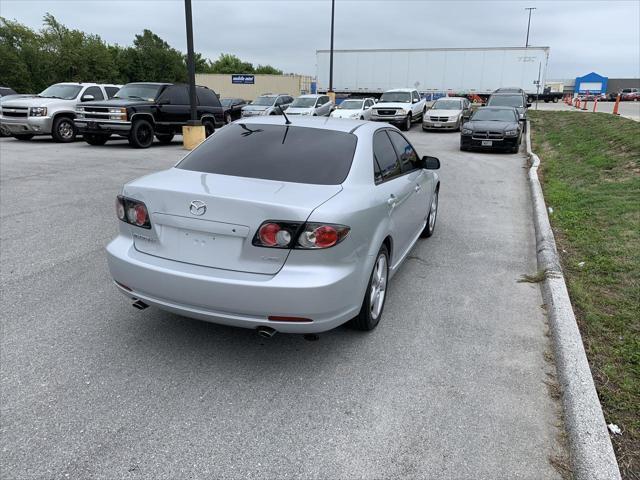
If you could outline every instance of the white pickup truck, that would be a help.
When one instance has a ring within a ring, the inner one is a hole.
[[[379,101],[373,106],[371,116],[371,121],[384,121],[398,126],[403,130],[410,130],[412,122],[422,121],[426,107],[425,100],[421,98],[416,89],[402,88],[400,89],[394,89],[384,92]]]

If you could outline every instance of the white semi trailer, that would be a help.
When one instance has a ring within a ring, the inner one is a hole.
[[[393,88],[413,87],[422,92],[449,92],[485,95],[501,87],[518,87],[535,96],[539,84],[541,94],[545,84],[546,70],[550,47],[508,47],[504,48],[442,48],[334,50],[333,89],[335,93],[362,94],[377,94]],[[329,50],[317,50],[317,88],[321,93],[329,90]]]

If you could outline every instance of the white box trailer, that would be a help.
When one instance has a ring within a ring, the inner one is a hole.
[[[535,94],[539,80],[541,92],[545,82],[546,70],[550,47],[508,47],[504,48],[443,48],[334,50],[333,89],[336,93],[378,94],[392,88],[414,87],[423,92],[446,92],[487,94],[501,87],[518,87]],[[327,92],[329,85],[329,50],[317,50],[317,87],[319,92]]]

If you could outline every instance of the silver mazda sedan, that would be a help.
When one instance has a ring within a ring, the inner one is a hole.
[[[185,316],[222,324],[257,329],[262,336],[272,336],[275,332],[308,333],[325,331],[349,321],[360,330],[373,330],[381,320],[389,282],[419,238],[432,236],[436,221],[440,180],[434,171],[440,164],[436,157],[419,157],[412,145],[394,126],[357,120],[296,117],[290,122],[283,116],[239,120],[218,130],[174,167],[127,183],[115,201],[120,233],[107,247],[109,269],[117,287],[141,309],[151,305]]]

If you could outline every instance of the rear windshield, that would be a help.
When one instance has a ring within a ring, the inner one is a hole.
[[[312,128],[281,125],[269,125],[236,123],[228,125],[218,130],[205,142],[178,164],[177,168],[193,171],[243,177],[308,184],[331,185],[341,184],[349,173],[357,142],[356,136],[349,133]]]
[[[523,95],[492,95],[489,99],[487,105],[496,106],[503,106],[522,107],[524,106],[523,99]]]

